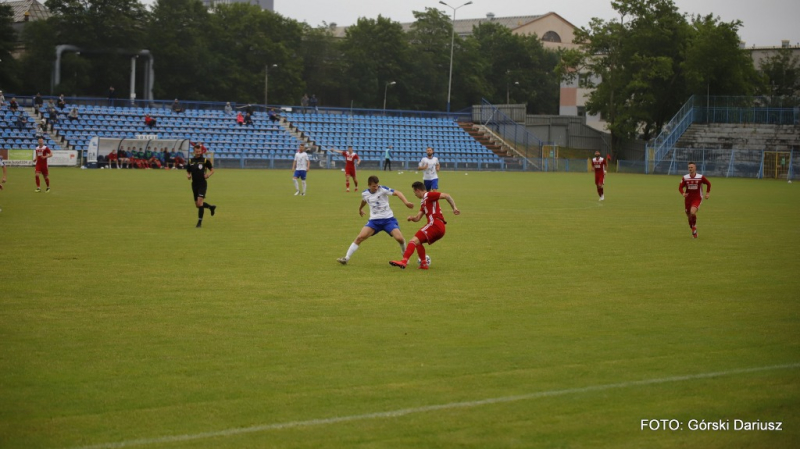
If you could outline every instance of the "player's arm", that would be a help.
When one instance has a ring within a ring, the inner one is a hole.
[[[326,151],[333,152],[337,153],[343,156],[344,152],[343,150],[338,150],[334,148],[331,148]]]
[[[704,176],[702,182],[704,184],[707,186],[706,189],[705,199],[708,199],[710,194],[711,186],[711,184],[709,180]]]
[[[440,171],[440,164],[438,160],[438,159],[437,157],[437,162],[435,168],[435,169],[437,173]]]
[[[292,172],[296,171],[297,158],[296,160],[296,157],[293,161],[292,168]]]
[[[687,197],[688,195],[688,188],[686,192],[684,192],[684,189],[686,186],[685,180],[682,179],[679,185],[679,192],[682,196]]]
[[[414,207],[413,203],[409,202],[403,194],[403,193],[396,189],[393,193],[394,196],[396,196],[401,199],[402,202],[410,209]]]
[[[607,174],[607,159],[604,159],[603,162],[603,173],[606,174]]]
[[[209,170],[204,176],[206,180],[207,179],[210,178],[214,173],[213,163],[206,159],[205,161],[207,166]]]
[[[421,160],[418,166],[418,170],[423,170],[427,169],[428,165],[422,161]]]
[[[359,214],[360,216],[364,216],[365,215],[363,209],[367,202],[362,199],[362,200],[359,207]]]
[[[460,211],[456,206],[455,202],[451,195],[450,195],[446,193],[440,193],[439,199],[444,199],[449,203],[453,210],[454,215],[459,215]]]
[[[406,219],[409,221],[413,222],[417,222],[421,219],[423,215],[423,211],[421,209],[416,215],[410,216]]]

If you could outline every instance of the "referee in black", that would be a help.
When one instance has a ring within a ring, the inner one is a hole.
[[[192,188],[196,206],[198,209],[198,217],[197,228],[201,228],[205,208],[210,209],[211,215],[215,215],[216,206],[204,202],[207,189],[207,179],[214,174],[213,166],[211,161],[205,158],[201,145],[197,144],[194,147],[194,155],[187,166],[187,179],[192,180]]]

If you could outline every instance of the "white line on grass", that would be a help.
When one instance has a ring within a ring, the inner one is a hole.
[[[572,394],[668,383],[758,372],[800,368],[800,363],[732,370],[617,383],[566,389],[545,391],[521,395],[485,399],[473,401],[449,403],[365,414],[329,418],[261,425],[208,432],[131,440],[78,447],[72,449],[109,449],[162,444],[236,435],[275,430],[333,424],[354,421],[384,418],[391,418],[420,413],[443,410],[462,408],[466,408]]]

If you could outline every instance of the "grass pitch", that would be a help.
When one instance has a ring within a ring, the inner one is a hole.
[[[342,172],[311,170],[308,197],[294,197],[290,171],[219,170],[209,181],[208,201],[220,209],[198,230],[190,186],[184,172],[52,169],[52,193],[34,193],[33,170],[9,168],[9,182],[0,194],[0,257],[0,448],[150,447],[179,448],[578,447],[796,447],[800,438],[800,262],[800,190],[780,181],[712,178],[713,192],[698,214],[699,240],[691,239],[676,176],[608,175],[605,203],[598,203],[591,174],[442,172],[440,189],[453,195],[463,215],[456,217],[442,204],[449,223],[445,239],[429,248],[431,271],[400,270],[387,264],[400,253],[394,240],[382,234],[365,241],[347,266],[336,264],[367,219],[358,217],[359,195],[344,192]],[[416,204],[409,185],[422,175],[377,172],[383,184],[401,190]],[[734,419],[783,422],[781,431],[735,431]],[[730,421],[730,431],[689,431],[689,420]],[[678,419],[682,430],[641,430],[641,419]],[[403,221],[412,212],[391,199],[407,240],[420,225]],[[371,171],[360,172],[362,190]]]

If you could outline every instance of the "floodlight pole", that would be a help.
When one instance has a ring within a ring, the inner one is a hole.
[[[279,66],[276,64],[272,64],[270,67],[270,64],[266,64],[265,67],[265,102],[264,100],[265,108],[265,113],[268,109],[268,84],[269,68],[271,67],[276,68]]]
[[[392,82],[387,82],[385,86],[384,100],[383,103],[383,112],[385,116],[387,97],[388,88],[390,85],[394,85],[397,83],[394,81],[390,81]]]
[[[449,5],[443,1],[440,1],[439,3],[448,7],[453,10],[452,28],[451,39],[451,50],[450,61],[449,76],[448,89],[447,108],[447,112],[450,113],[451,99],[452,76],[453,68],[454,42],[455,27],[456,11],[462,7],[472,4],[472,0],[462,5],[457,7],[453,7]]]

